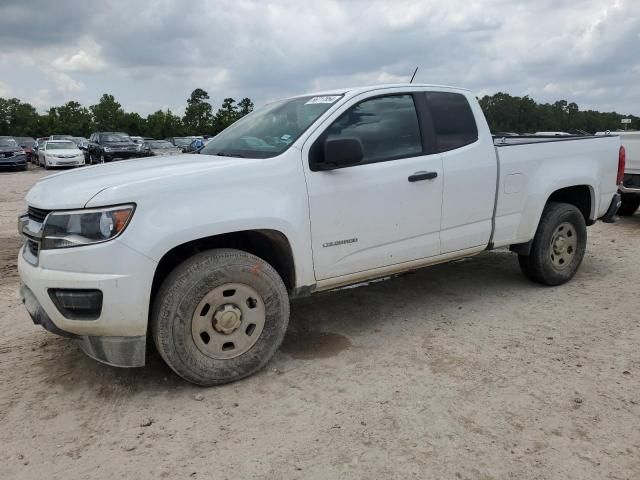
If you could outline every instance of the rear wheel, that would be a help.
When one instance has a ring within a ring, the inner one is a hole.
[[[289,318],[289,299],[284,283],[273,267],[260,258],[243,251],[228,249],[216,249],[200,253],[182,263],[166,278],[156,296],[151,317],[151,332],[158,351],[168,365],[179,375],[190,382],[201,385],[216,385],[241,379],[261,369],[274,354],[284,338]]]
[[[621,196],[621,205],[618,210],[618,215],[623,216],[631,216],[637,211],[640,206],[640,195],[624,193]]]
[[[542,284],[551,286],[563,284],[573,278],[583,259],[585,253],[587,236],[585,220],[580,211],[573,205],[562,203],[549,203],[544,209],[529,255],[518,255],[519,263],[523,272],[529,279]]]

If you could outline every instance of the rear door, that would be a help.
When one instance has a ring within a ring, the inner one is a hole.
[[[323,123],[323,127],[313,134],[303,147],[303,156],[308,190],[314,266],[317,281],[337,277],[433,256],[440,254],[440,229],[442,194],[442,161],[440,155],[432,152],[432,143],[429,138],[424,138],[424,126],[416,108],[415,93],[400,93],[352,100]],[[309,156],[323,153],[324,140],[328,138],[358,138],[364,147],[364,160],[358,165],[327,171],[312,171],[309,161]]]
[[[488,133],[488,127],[478,103],[460,92],[440,91],[432,91],[425,93],[434,128],[436,147],[442,158],[443,172],[443,194],[441,236],[442,254],[489,244],[491,236],[494,206],[496,197],[497,163],[492,137]],[[484,136],[478,133],[485,132]]]

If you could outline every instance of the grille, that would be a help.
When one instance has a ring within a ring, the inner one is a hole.
[[[40,209],[30,206],[28,208],[28,216],[32,219],[38,222],[42,223],[45,219],[47,215],[52,211],[50,210]]]

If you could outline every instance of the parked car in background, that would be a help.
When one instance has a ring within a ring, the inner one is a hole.
[[[0,137],[0,167],[11,167],[23,170],[28,170],[27,160],[27,156],[16,140],[12,137],[8,137]]]
[[[619,188],[622,198],[622,202],[617,214],[623,216],[632,216],[640,207],[640,131],[618,131],[616,132],[599,132],[595,135],[610,135],[619,136],[621,143],[625,148],[626,155],[625,162],[625,169],[622,184]]]
[[[168,141],[164,140],[145,140],[141,145],[141,150],[140,152],[141,156],[155,156],[178,155],[183,153],[181,149],[175,146]]]
[[[65,135],[58,134],[54,135],[50,135],[49,137],[49,140],[70,140],[74,137],[71,135]]]
[[[44,145],[44,144],[48,139],[50,137],[38,137],[36,140],[32,149],[31,155],[29,155],[28,160],[33,164],[39,165],[38,164],[38,152],[40,147]]]
[[[17,223],[26,240],[18,259],[24,303],[34,322],[59,334],[71,336],[90,357],[115,366],[142,366],[150,336],[165,362],[184,379],[204,386],[239,380],[261,369],[275,353],[287,332],[290,296],[304,296],[467,257],[493,248],[510,247],[527,279],[547,286],[560,285],[574,278],[587,249],[587,227],[600,219],[611,221],[619,204],[618,184],[622,179],[622,150],[618,137],[527,138],[527,143],[494,142],[476,96],[464,88],[406,84],[345,89],[284,99],[256,110],[216,136],[198,155],[165,156],[156,160],[158,174],[150,173],[148,162],[126,162],[101,171],[70,172],[36,183],[26,196],[28,208]]]
[[[70,140],[75,143],[78,148],[82,151],[85,157],[85,163],[88,163],[89,158],[88,157],[88,144],[89,142],[87,138],[83,137],[72,137]]]
[[[85,164],[85,158],[84,153],[77,147],[75,143],[70,140],[47,140],[44,144],[38,151],[38,165],[43,166],[46,170],[52,167],[75,166],[81,166]]]
[[[116,160],[128,159],[138,156],[137,146],[126,133],[120,132],[96,132],[91,135],[89,139],[88,150],[89,164],[110,162]]]
[[[182,151],[184,153],[192,153],[197,152],[203,148],[205,144],[206,143],[204,139],[200,138],[195,138],[188,146],[183,148]]]
[[[167,139],[165,139],[183,151],[189,146],[194,139],[193,137],[171,137]]]
[[[20,147],[22,148],[26,155],[28,160],[32,152],[33,147],[35,143],[35,139],[31,137],[14,137],[14,138]]]

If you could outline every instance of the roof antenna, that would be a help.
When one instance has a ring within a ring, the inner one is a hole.
[[[416,67],[414,71],[410,81],[409,83],[412,84],[416,74],[418,70],[418,67]]]

